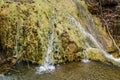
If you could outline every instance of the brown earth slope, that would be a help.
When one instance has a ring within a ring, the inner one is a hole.
[[[110,32],[110,33],[114,39],[118,47],[120,48],[120,0],[86,0],[86,1],[88,5],[89,10],[92,14],[97,16],[100,17],[102,22],[103,22],[104,27],[108,33],[109,30]],[[118,51],[117,49],[116,51]]]

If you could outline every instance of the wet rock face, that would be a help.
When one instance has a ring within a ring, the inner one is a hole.
[[[69,16],[70,15],[74,17],[82,26],[85,30],[91,34],[95,35],[94,36],[98,41],[98,42],[102,44],[105,49],[112,47],[112,43],[106,32],[102,29],[102,25],[99,19],[94,16],[94,17],[90,14],[84,0],[82,2],[82,0],[77,2],[69,0],[59,0],[61,1],[56,0],[52,1],[48,0],[41,1],[43,0],[15,0],[15,2],[13,1],[9,2],[5,2],[1,5],[0,10],[0,35],[2,48],[6,51],[6,55],[10,57],[19,57],[22,53],[22,58],[23,60],[27,60],[41,64],[43,63],[45,56],[48,50],[48,46],[50,38],[50,36],[54,31],[54,37],[52,47],[52,53],[51,57],[55,63],[60,63],[64,62],[69,61],[79,60],[83,58],[83,50],[85,50],[91,46],[92,47],[96,48],[98,47],[94,46],[92,42],[84,36],[84,34],[78,28]],[[89,46],[85,43],[88,42]]]

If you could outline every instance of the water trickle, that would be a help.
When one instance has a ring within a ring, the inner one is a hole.
[[[84,59],[82,59],[82,62],[87,63],[91,61],[88,59],[88,55],[86,51],[83,51]]]
[[[15,43],[15,55],[14,53],[13,57],[17,57],[18,51],[18,30],[19,32],[18,28],[18,24],[16,22],[16,30]]]
[[[47,51],[44,61],[42,66],[35,68],[37,69],[37,73],[42,74],[42,73],[46,73],[54,70],[55,68],[54,63],[53,65],[53,60],[51,58],[53,45],[54,37],[54,28],[52,28],[52,33],[49,38],[48,50]]]
[[[95,38],[94,36],[93,38],[93,35],[86,31],[85,30],[79,22],[72,16],[68,14],[69,19],[77,26],[75,27],[78,27],[80,32],[87,38],[89,38],[92,42],[96,48],[100,49],[100,50],[103,54],[108,60],[108,61],[112,61],[113,63],[120,64],[120,58],[115,58],[110,54],[105,51],[103,47]],[[86,44],[89,44],[87,41]],[[88,48],[90,48],[89,45]],[[84,56],[86,54],[85,52]],[[119,64],[118,66],[120,66]]]

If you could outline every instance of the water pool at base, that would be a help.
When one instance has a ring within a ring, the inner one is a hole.
[[[120,68],[112,65],[106,64],[100,63],[102,62],[96,62],[92,61],[88,63],[78,62],[76,62],[65,64],[58,66],[56,66],[56,68],[53,72],[41,74],[37,74],[35,68],[36,67],[29,67],[29,70],[27,65],[25,65],[21,64],[17,65],[17,68],[15,72],[13,72],[6,76],[2,76],[1,74],[0,79],[1,80],[120,80]]]

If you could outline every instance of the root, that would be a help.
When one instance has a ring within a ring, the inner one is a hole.
[[[115,47],[118,49],[120,55],[120,49],[116,43],[109,30],[107,22],[106,23],[105,19],[101,19],[104,21],[108,34],[112,40]]]

